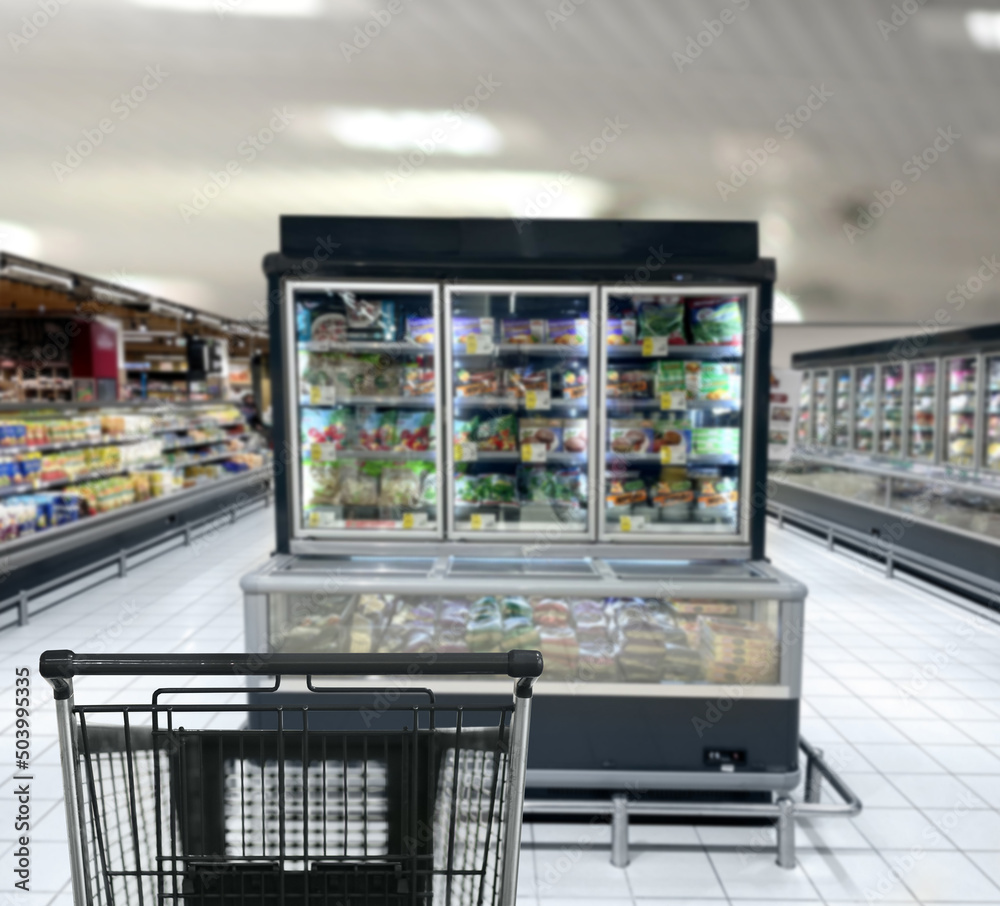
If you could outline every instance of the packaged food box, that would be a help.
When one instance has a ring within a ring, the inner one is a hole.
[[[569,362],[560,365],[553,369],[553,391],[564,399],[585,399],[588,391],[588,373],[586,365],[580,362]]]
[[[454,342],[456,346],[463,346],[467,347],[471,336],[488,336],[493,339],[495,332],[495,320],[491,317],[476,318],[461,316],[453,317]]]
[[[360,299],[351,293],[341,293],[346,313],[346,335],[348,340],[363,341],[394,341],[396,337],[396,310],[395,303],[390,301],[375,301]]]
[[[570,453],[585,453],[588,445],[588,428],[586,419],[567,419],[563,421],[562,444],[564,451]]]
[[[484,396],[498,396],[500,392],[502,373],[500,369],[493,368],[489,369],[475,370],[460,368],[456,373],[456,384],[455,389],[456,395],[463,397]]]
[[[613,419],[609,421],[608,433],[609,449],[612,453],[625,454],[641,454],[651,452],[654,444],[654,432],[651,422],[639,419]]]
[[[740,432],[739,428],[723,427],[714,427],[710,428],[694,428],[691,432],[691,448],[694,456],[738,456]]]
[[[611,346],[632,345],[636,344],[636,322],[634,318],[628,317],[621,318],[612,318],[608,320],[607,335],[607,345]]]
[[[543,319],[503,319],[501,323],[503,343],[523,345],[545,343],[547,334],[547,322]]]
[[[690,419],[687,415],[675,414],[667,414],[653,421],[653,439],[652,452],[659,452],[663,448],[677,449],[686,453],[690,449],[691,437],[691,424]]]
[[[587,347],[589,340],[589,320],[584,318],[574,318],[572,319],[553,319],[548,321],[547,337],[549,343],[566,346],[577,347]]]
[[[325,409],[303,408],[301,412],[302,443],[305,448],[313,444],[332,444],[336,450],[344,450],[352,440],[351,435],[354,423],[353,414],[345,408]]]
[[[527,444],[536,444],[544,446],[548,452],[560,452],[563,448],[563,422],[558,419],[521,419],[519,426],[519,443],[523,446]]]
[[[620,476],[608,477],[606,499],[607,504],[611,506],[627,506],[644,503],[648,500],[647,483],[636,473],[625,473]]]
[[[517,429],[517,418],[512,413],[490,418],[478,416],[456,422],[456,441],[460,443],[474,443],[480,451],[505,452],[516,451],[518,442]]]
[[[311,322],[308,339],[314,342],[344,342],[347,337],[347,318],[343,313],[335,312],[324,313],[316,313]]]
[[[539,465],[519,467],[518,482],[522,491],[522,499],[527,502],[577,506],[586,502],[586,480],[583,471],[578,468],[555,468]]]
[[[434,341],[436,328],[434,318],[430,317],[407,316],[405,322],[406,337],[408,341],[422,345],[432,345]]]
[[[654,300],[644,302],[637,305],[638,313],[638,340],[667,337],[669,345],[686,345],[686,340],[684,331],[685,309],[683,302],[677,299],[659,297]]]
[[[715,299],[687,299],[688,317],[692,343],[696,345],[729,346],[742,346],[743,328],[742,303],[738,298]]]
[[[395,442],[394,449],[399,452],[412,451],[427,451],[434,448],[434,412],[425,411],[399,411],[396,418],[395,431]]]
[[[551,371],[547,368],[542,368],[535,366],[525,366],[506,370],[505,376],[505,391],[507,396],[523,399],[528,391],[552,393]]]
[[[654,373],[652,369],[644,368],[622,369],[614,367],[608,369],[606,393],[609,398],[649,398],[652,393],[654,382]]]
[[[419,362],[406,364],[403,369],[402,395],[408,397],[418,397],[432,395],[435,391],[435,372],[433,364],[426,365]]]
[[[654,383],[654,392],[656,396],[666,393],[687,391],[685,364],[689,364],[682,361],[661,360],[656,363]]]
[[[741,394],[741,370],[739,365],[734,363],[723,363],[704,362],[700,363],[687,363],[699,365],[696,372],[697,377],[694,383],[694,398],[700,400],[739,401]]]

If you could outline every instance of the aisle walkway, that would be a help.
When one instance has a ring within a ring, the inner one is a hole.
[[[869,902],[939,904],[1000,903],[1000,758],[992,751],[1000,745],[1000,626],[904,582],[885,580],[878,571],[826,551],[818,542],[770,527],[770,552],[775,564],[809,583],[804,735],[824,750],[866,802],[862,817],[799,824],[800,867],[790,872],[775,867],[770,829],[673,826],[633,827],[633,862],[625,872],[609,866],[607,828],[584,825],[526,825],[520,902],[528,906],[621,906],[692,903],[698,906]],[[265,560],[272,548],[273,511],[265,509],[225,529],[196,557],[181,549],[35,618],[29,627],[0,634],[0,661],[10,666],[0,678],[0,736],[12,740],[13,666],[36,665],[39,652],[48,647],[117,651],[235,651],[243,649],[242,610],[238,578]],[[52,705],[48,685],[34,676],[34,889],[24,906],[69,905],[65,832]],[[4,892],[11,890],[12,784],[0,780],[0,876]],[[86,682],[93,700],[141,699],[144,685],[118,681]]]

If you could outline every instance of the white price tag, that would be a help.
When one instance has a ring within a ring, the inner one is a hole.
[[[669,337],[651,337],[643,340],[642,345],[642,353],[644,357],[664,357],[668,355],[669,351]]]
[[[547,459],[548,448],[544,444],[536,443],[526,443],[521,445],[521,461],[525,463],[545,463]]]
[[[464,442],[454,444],[454,457],[456,462],[473,462],[478,460],[478,448],[474,443]]]
[[[542,391],[528,390],[525,394],[525,408],[529,410],[547,410],[551,409],[551,393],[547,390]]]
[[[662,446],[660,449],[660,459],[662,465],[673,464],[675,465],[686,463],[686,446],[683,444],[673,446]]]
[[[477,531],[488,530],[494,528],[496,524],[496,514],[473,514],[470,518],[471,529]]]
[[[309,351],[314,352],[325,352],[330,351],[332,342],[328,340],[314,340],[309,342],[308,347]]]
[[[664,411],[670,410],[674,411],[687,409],[687,395],[685,390],[664,392],[660,394],[660,408]]]
[[[403,514],[402,519],[402,525],[403,529],[417,529],[426,527],[428,520],[428,514],[421,512],[412,512]]]
[[[337,389],[335,386],[323,385],[312,385],[309,389],[309,399],[311,404],[316,405],[331,405],[336,403],[337,399]]]
[[[335,513],[324,511],[313,511],[308,514],[308,527],[315,528],[331,528],[336,527],[337,518]]]
[[[324,462],[337,460],[337,448],[335,444],[327,443],[316,443],[311,445],[311,460],[314,462]]]
[[[636,515],[631,516],[622,516],[620,519],[620,530],[623,532],[631,532],[638,531],[644,528],[646,520],[644,516]]]

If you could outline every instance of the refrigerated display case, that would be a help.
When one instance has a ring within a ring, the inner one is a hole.
[[[815,516],[868,537],[872,548],[880,553],[890,544],[896,556],[912,555],[929,573],[966,588],[1000,590],[1000,407],[1000,325],[794,355],[792,365],[811,374],[852,372],[855,391],[854,453],[847,453],[833,444],[799,438],[792,462],[770,475],[775,487],[772,503],[785,512]],[[872,410],[877,413],[876,450],[864,446]],[[874,394],[865,392],[874,376]],[[819,418],[814,406],[806,419]]]
[[[813,439],[817,444],[824,445],[829,444],[831,439],[830,428],[830,370],[814,371],[814,396],[812,416],[814,427]]]
[[[849,449],[852,445],[853,418],[852,405],[852,376],[849,369],[834,369],[833,376],[834,397],[833,402],[833,445],[838,448]]]
[[[812,440],[812,407],[813,377],[808,371],[803,374],[800,390],[796,438],[797,444],[809,444]]]
[[[249,642],[257,652],[393,650],[425,653],[538,647],[545,657],[546,719],[533,721],[530,768],[539,784],[624,787],[639,773],[692,788],[783,789],[796,780],[803,587],[763,562],[773,262],[758,259],[755,225],[580,221],[511,222],[358,218],[283,218],[281,253],[265,260],[272,300],[271,355],[276,447],[288,451],[287,477],[276,489],[277,557],[245,582]],[[740,713],[677,744],[675,727],[697,725],[727,683],[746,684]],[[426,415],[424,448],[403,448],[399,414],[406,408]],[[351,306],[364,304],[383,327],[377,335],[352,336]],[[385,477],[405,468],[416,474],[403,500],[383,497]],[[415,394],[407,389],[406,369],[415,364]]]

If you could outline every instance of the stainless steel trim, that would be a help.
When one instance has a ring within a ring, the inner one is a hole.
[[[517,885],[521,844],[522,818],[524,804],[532,698],[515,695],[514,708],[509,727],[508,776],[507,796],[504,805],[504,828],[500,901],[501,906],[515,906],[517,898]]]
[[[83,801],[81,777],[79,771],[80,761],[73,718],[74,698],[71,678],[65,681],[69,688],[68,697],[56,699],[55,705],[60,751],[60,759],[63,782],[65,810],[69,842],[72,891],[74,906],[88,906],[88,893],[90,888],[87,867],[85,827],[81,805]]]
[[[323,551],[331,554],[337,547],[328,542],[357,538],[362,530],[354,529],[307,528],[303,525],[302,486],[303,460],[300,441],[299,406],[299,364],[295,318],[295,292],[302,291],[406,292],[429,294],[437,327],[434,346],[435,370],[439,373],[441,366],[440,288],[438,283],[426,282],[359,280],[310,280],[292,279],[283,282],[284,305],[283,320],[285,337],[286,377],[285,395],[286,411],[286,440],[290,454],[288,473],[291,477],[289,501],[292,538],[328,541]],[[407,530],[406,537],[416,539],[440,539],[444,538],[443,503],[439,492],[438,497],[435,528],[424,531]],[[439,479],[443,461],[441,447],[444,437],[440,420],[441,406],[439,375],[435,385],[435,414],[437,445],[437,464]],[[399,539],[402,533],[399,529],[363,530],[364,537]]]
[[[801,770],[784,773],[700,771],[647,771],[613,770],[582,771],[555,769],[529,769],[527,773],[527,787],[534,788],[625,790],[765,791],[790,791],[795,789],[801,781]],[[544,800],[538,803],[528,799],[525,805],[525,814],[537,814],[592,810],[599,812],[599,802],[587,801],[577,809],[569,808],[566,802],[558,800]],[[641,810],[651,812],[661,805],[666,809],[676,809],[676,813],[695,816],[703,815],[702,808],[710,808],[713,804],[629,802],[630,811],[644,805]],[[754,804],[746,804],[746,808],[754,808]],[[720,803],[716,808],[725,809]],[[757,808],[768,808],[757,804]]]

